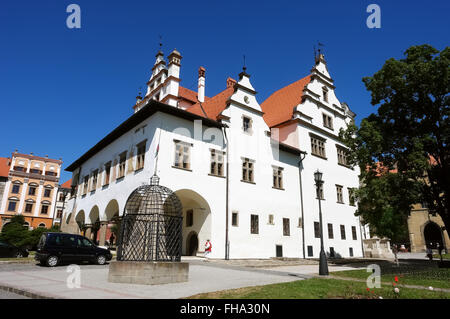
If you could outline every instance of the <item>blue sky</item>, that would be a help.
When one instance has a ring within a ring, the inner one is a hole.
[[[364,76],[373,75],[389,57],[402,58],[404,52],[409,46],[427,43],[440,50],[449,44],[450,18],[450,1],[382,1],[378,0],[320,1],[218,1],[214,0],[180,1],[117,1],[83,0],[23,1],[1,0],[0,7],[0,88],[1,123],[0,156],[9,156],[16,148],[20,152],[63,159],[65,168],[132,114],[132,106],[140,86],[145,87],[158,50],[159,34],[163,36],[163,50],[166,55],[176,47],[183,55],[181,77],[183,86],[196,90],[197,70],[200,65],[206,68],[206,96],[212,96],[224,90],[227,76],[236,78],[242,67],[244,53],[246,57],[247,71],[258,94],[258,100],[261,104],[272,92],[307,75],[313,64],[313,47],[318,41],[325,44],[324,50],[329,70],[335,82],[338,99],[347,102],[357,115],[357,122],[377,109],[370,105],[370,97],[361,80]],[[66,25],[66,6],[76,2],[81,8],[81,29],[69,29]],[[381,7],[381,29],[368,29],[366,8],[373,2]],[[70,178],[70,173],[64,172],[62,182]]]

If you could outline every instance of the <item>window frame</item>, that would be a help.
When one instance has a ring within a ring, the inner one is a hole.
[[[323,159],[327,159],[326,154],[326,148],[325,143],[326,145],[326,139],[316,135],[312,134],[310,134],[311,148],[311,154],[318,157]]]
[[[174,140],[174,151],[175,149],[174,156],[174,163],[172,167],[189,171],[191,171],[191,149],[193,145],[194,144],[185,142],[178,140]]]
[[[259,234],[259,215],[253,214],[251,214],[250,217],[250,234]]]

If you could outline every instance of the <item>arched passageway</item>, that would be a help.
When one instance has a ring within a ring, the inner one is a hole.
[[[192,256],[199,255],[203,255],[205,243],[207,239],[211,239],[211,214],[210,207],[206,200],[198,193],[192,190],[187,189],[184,189],[174,192],[179,198],[183,207],[183,225],[182,229],[183,237],[182,254]]]
[[[441,247],[443,245],[442,234],[441,228],[437,224],[433,222],[428,222],[430,223],[427,223],[424,229],[424,234],[426,246],[431,248],[436,250],[438,243]]]

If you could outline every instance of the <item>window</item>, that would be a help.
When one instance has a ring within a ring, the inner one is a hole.
[[[238,226],[238,213],[236,212],[232,212],[232,226]]]
[[[86,195],[86,194],[88,190],[88,185],[89,177],[87,174],[84,178],[83,193],[82,195]]]
[[[15,211],[16,209],[16,201],[9,201],[8,206],[8,211]]]
[[[96,170],[93,172],[92,179],[92,184],[91,191],[95,190],[97,186],[98,178],[98,170]]]
[[[25,211],[26,213],[30,213],[32,212],[33,204],[29,203],[27,203],[25,207]]]
[[[332,117],[328,115],[323,113],[322,116],[323,114],[323,126],[332,130],[333,130],[333,119]]]
[[[338,164],[346,166],[349,166],[348,161],[348,153],[347,149],[346,149],[342,147],[337,145],[337,150]]]
[[[109,162],[105,164],[105,180],[103,185],[108,185],[110,181],[111,173],[111,162]]]
[[[34,196],[36,192],[36,187],[34,187],[30,186],[29,188],[28,195],[30,195]]]
[[[311,246],[307,246],[308,256],[309,257],[313,257],[313,247]]]
[[[174,165],[175,167],[189,170],[190,168],[190,145],[179,141],[175,141],[175,161]]]
[[[259,232],[259,219],[258,215],[251,215],[251,234],[258,234]]]
[[[57,176],[57,173],[56,172],[46,171],[45,175],[50,176]]]
[[[302,223],[303,223],[301,216],[298,220],[298,227],[301,228],[303,227]]]
[[[289,218],[283,218],[283,236],[290,236],[290,222]]]
[[[314,155],[324,158],[326,158],[325,147],[325,140],[323,139],[311,136],[311,153]]]
[[[323,94],[323,100],[326,102],[328,102],[328,90],[325,86],[322,90]]]
[[[43,223],[41,223],[37,226],[40,228],[44,228],[47,226]]]
[[[323,183],[318,186],[320,187],[315,186],[316,190],[316,198],[319,199],[323,200],[324,198]]]
[[[269,214],[268,217],[268,224],[270,225],[274,225],[274,216],[273,214]]]
[[[58,219],[62,218],[63,211],[60,209],[57,210],[57,214],[56,218],[60,218]]]
[[[345,229],[345,225],[340,225],[341,237],[342,240],[345,240],[346,238]]]
[[[336,185],[337,198],[337,202],[340,203],[344,203],[343,198],[343,187],[339,185]]]
[[[42,174],[42,171],[38,169],[30,169],[30,173],[37,174]]]
[[[51,189],[45,189],[44,192],[44,197],[50,197],[51,195]]]
[[[357,236],[356,227],[354,226],[352,226],[352,238],[353,240],[357,240]]]
[[[186,211],[186,227],[192,227],[194,222],[193,219],[193,210],[191,209]]]
[[[283,189],[283,168],[279,167],[274,167],[273,170],[273,188],[282,189]]]
[[[48,210],[49,206],[47,205],[42,205],[41,210],[41,214],[46,214],[44,215],[48,214]]]
[[[251,118],[244,116],[242,117],[243,121],[243,131],[249,133],[253,132],[252,131],[252,122]]]
[[[333,229],[333,225],[330,223],[328,223],[328,237],[329,239],[333,239],[334,237]]]
[[[253,183],[254,181],[254,176],[253,172],[254,166],[252,161],[248,159],[244,159],[243,161],[242,168],[242,181],[246,182],[250,182]]]
[[[143,141],[137,145],[137,151],[136,166],[136,170],[140,170],[140,169],[144,168],[145,152],[146,145],[146,141]]]
[[[125,176],[125,172],[126,158],[127,152],[125,151],[119,155],[119,162],[118,175],[118,179],[123,177]]]
[[[355,206],[355,200],[354,189],[352,188],[348,188],[349,199],[349,203],[351,206]]]
[[[211,162],[210,173],[211,175],[220,176],[224,176],[223,163],[224,153],[220,151],[215,150],[211,150]]]
[[[352,257],[354,256],[353,249],[351,246],[349,249],[349,256]]]
[[[320,238],[320,226],[319,222],[314,222],[314,230],[315,238]]]
[[[64,201],[64,196],[65,198],[64,193],[60,193],[59,196],[58,202],[59,201]]]
[[[13,185],[11,193],[18,194],[20,189],[20,185]]]
[[[14,170],[17,171],[25,171],[24,167],[20,166],[14,166]]]

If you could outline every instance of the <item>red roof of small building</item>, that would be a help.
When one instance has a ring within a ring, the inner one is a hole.
[[[0,177],[8,177],[10,168],[10,158],[0,157]]]
[[[72,179],[69,179],[69,180],[62,184],[61,187],[62,188],[66,188],[70,189],[72,184]]]
[[[264,113],[263,117],[268,126],[271,127],[291,119],[293,115],[294,107],[301,103],[305,86],[311,82],[311,75],[309,75],[273,93],[261,104],[261,108]]]

